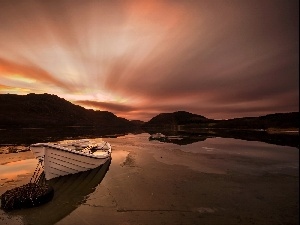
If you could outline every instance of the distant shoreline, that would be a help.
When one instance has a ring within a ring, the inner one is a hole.
[[[266,132],[270,134],[280,134],[295,135],[299,135],[299,128],[270,128],[266,129]]]

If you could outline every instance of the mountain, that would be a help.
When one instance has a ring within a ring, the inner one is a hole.
[[[218,121],[213,127],[218,128],[229,128],[250,129],[258,129],[279,128],[299,128],[299,112],[292,112],[288,113],[281,113],[269,114],[264,116],[254,117],[248,117],[225,120]]]
[[[144,126],[142,127],[148,127],[165,126],[169,126],[186,125],[191,124],[200,125],[207,124],[215,120],[208,119],[205,117],[200,115],[194,114],[184,111],[176,111],[178,112],[168,113],[162,113],[154,117],[150,120],[142,125]]]
[[[136,125],[125,119],[118,117],[111,112],[103,111],[95,111],[90,109],[86,109],[80,106],[71,103],[55,95],[45,94],[28,94],[26,95],[0,94],[0,127],[4,128],[19,127],[52,127],[75,126],[95,126],[111,128],[118,127],[131,127]]]
[[[181,129],[207,128],[217,128],[240,129],[257,129],[280,128],[299,128],[299,112],[283,113],[278,113],[257,117],[250,117],[238,118],[226,120],[219,120],[209,119],[203,116],[183,111],[178,111],[171,113],[162,113],[154,117],[150,120],[142,125],[145,128],[163,127],[163,128],[181,125]]]
[[[118,117],[111,112],[103,111],[97,111],[83,108],[55,95],[45,94],[30,94],[26,95],[0,94],[0,128],[23,127],[21,128],[36,127],[54,127],[77,126],[88,126],[106,128],[127,128],[140,126],[146,130],[150,128],[177,128],[179,124],[182,129],[188,130],[202,128],[208,128],[249,129],[287,128],[299,128],[299,112],[283,113],[279,113],[256,117],[248,117],[225,120],[219,120],[209,119],[203,116],[183,111],[179,111],[171,113],[162,113],[154,117],[147,122],[140,121],[136,120],[130,121],[126,119]]]

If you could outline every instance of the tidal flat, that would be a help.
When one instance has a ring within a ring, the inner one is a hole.
[[[295,147],[275,145],[257,141],[249,141],[231,138],[221,138],[215,137],[205,138],[186,144],[176,144],[169,142],[149,141],[149,134],[144,133],[102,138],[112,144],[112,158],[111,163],[98,170],[62,179],[53,184],[56,188],[53,200],[39,207],[8,212],[0,211],[0,224],[49,224],[63,225],[76,224],[105,225],[130,224],[135,225],[188,224],[260,224],[265,225],[272,224],[299,224],[299,149]],[[23,152],[0,154],[0,194],[11,188],[28,183],[36,165],[33,155],[28,151]]]

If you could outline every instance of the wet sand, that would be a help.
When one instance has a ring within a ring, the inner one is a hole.
[[[86,200],[67,216],[55,224],[59,225],[81,224],[98,225],[130,224],[135,225],[190,224],[241,224],[245,225],[256,224],[268,225],[281,224],[299,224],[299,159],[294,159],[297,165],[290,168],[277,159],[253,158],[227,154],[198,154],[181,151],[175,147],[171,148],[165,144],[157,142],[153,144],[145,141],[145,136],[117,138],[105,139],[113,145],[112,161],[108,171],[102,181]],[[0,223],[7,224],[21,224],[20,216],[27,217],[19,211],[7,214],[1,211],[0,216]]]

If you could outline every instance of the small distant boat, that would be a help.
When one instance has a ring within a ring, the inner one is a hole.
[[[45,177],[46,181],[52,179],[56,177],[63,176],[70,174],[73,174],[93,169],[102,165],[107,161],[111,159],[111,145],[107,142],[100,140],[96,140],[92,141],[85,139],[81,140],[70,140],[64,141],[57,143],[41,143],[31,144],[30,149],[36,158],[37,158],[44,169]]]
[[[152,134],[149,138],[149,140],[165,140],[167,138],[164,134],[160,133],[154,133],[156,134]]]

